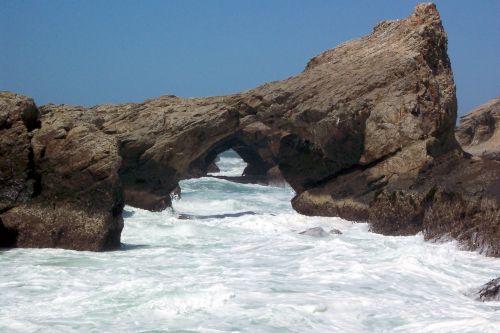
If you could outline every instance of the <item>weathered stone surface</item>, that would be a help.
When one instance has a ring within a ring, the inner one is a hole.
[[[37,190],[37,180],[34,174],[33,163],[33,153],[30,139],[32,135],[32,131],[39,126],[39,113],[33,100],[27,97],[7,92],[0,92],[0,213],[20,203],[27,202]]]
[[[31,140],[22,141],[29,149],[29,160],[26,164],[30,169],[24,173],[30,177],[27,182],[34,182],[29,197],[18,201],[13,204],[0,215],[4,227],[15,233],[15,245],[21,247],[57,247],[82,250],[100,250],[120,247],[120,235],[123,224],[121,215],[123,204],[122,193],[118,173],[121,163],[118,146],[116,139],[101,132],[96,118],[87,115],[85,110],[71,107],[54,113],[47,108],[42,108],[42,126],[30,133]],[[32,102],[29,107],[34,110],[38,115],[38,110]],[[10,99],[4,95],[2,101]],[[23,156],[27,153],[23,151],[19,156]]]
[[[460,118],[460,123],[456,130],[456,138],[462,146],[464,150],[473,155],[488,159],[500,160],[500,96],[478,107]]]
[[[166,207],[169,203],[169,194],[183,178],[205,175],[208,168],[218,154],[230,148],[235,149],[249,165],[245,175],[265,175],[277,162],[284,178],[299,194],[309,189],[316,188],[334,178],[362,169],[371,170],[366,181],[373,187],[375,177],[381,183],[411,174],[416,175],[421,167],[437,156],[458,147],[453,134],[456,109],[455,89],[450,64],[446,52],[447,40],[435,5],[419,5],[412,16],[404,20],[381,22],[369,36],[343,44],[312,59],[302,73],[286,80],[269,83],[244,93],[221,97],[182,99],[171,95],[143,102],[118,105],[100,105],[85,111],[88,117],[100,122],[100,130],[118,140],[123,161],[120,175],[126,193],[134,193],[134,198],[146,192],[157,199],[140,201],[131,198],[130,203],[142,208],[153,209],[163,208],[157,203],[163,201]],[[71,110],[69,106],[46,106],[46,110]]]
[[[500,196],[500,166],[498,162],[471,158],[467,159],[460,156],[450,154],[441,157],[434,161],[434,165],[426,170],[422,170],[414,184],[406,190],[383,190],[371,204],[369,220],[374,231],[390,234],[412,234],[422,230],[426,239],[458,239],[464,248],[476,250],[484,254],[494,256],[500,256],[500,212],[499,208]]]
[[[32,207],[54,204],[53,216],[66,212],[82,219],[67,217],[81,226],[97,217],[103,223],[100,232],[114,229],[113,235],[119,234],[123,192],[126,202],[137,207],[153,210],[163,209],[170,204],[170,194],[182,179],[205,175],[219,153],[233,147],[247,163],[246,177],[266,177],[278,165],[280,173],[297,193],[292,203],[295,209],[304,214],[334,216],[372,223],[373,230],[387,234],[406,234],[424,231],[428,238],[447,236],[461,239],[468,248],[480,248],[488,255],[499,255],[498,207],[499,203],[499,162],[472,159],[464,155],[455,138],[456,102],[455,87],[447,50],[447,38],[435,5],[422,3],[407,19],[381,22],[368,36],[342,44],[311,59],[302,73],[282,81],[275,81],[242,93],[221,97],[183,99],[173,96],[165,96],[140,103],[95,106],[87,109],[64,105],[49,105],[42,107],[42,127],[34,133],[32,142],[36,172],[41,175],[42,193],[28,203]],[[11,226],[43,215],[17,207],[7,213]],[[85,234],[80,227],[85,244],[95,233]],[[28,211],[30,218],[18,218]],[[116,244],[117,238],[113,236],[109,243]],[[51,223],[39,217],[40,224]],[[99,244],[108,244],[104,237]]]
[[[364,115],[351,110],[353,117],[344,122],[353,130],[346,133],[349,150],[346,154],[339,153],[344,161],[349,156],[359,160],[343,167],[324,159],[324,149],[293,135],[284,140],[281,168],[285,177],[298,192],[292,203],[297,211],[310,215],[340,216],[352,220],[370,222],[374,231],[386,234],[413,234],[422,230],[428,239],[458,238],[467,249],[478,249],[488,255],[500,256],[499,196],[500,164],[467,158],[461,151],[453,137],[453,127],[456,117],[455,94],[450,65],[446,52],[446,37],[433,5],[420,5],[409,19],[396,22],[385,22],[376,27],[373,34],[359,40],[363,49],[367,48],[371,39],[378,36],[377,32],[383,35],[371,48],[384,50],[377,54],[381,65],[386,59],[397,65],[395,69],[386,68],[388,75],[392,70],[403,69],[403,73],[392,72],[392,77],[402,78],[394,80],[379,72],[384,67],[368,61],[358,66],[364,75],[371,73],[381,83],[370,82],[370,74],[364,81],[371,91],[358,93],[356,97],[368,103],[368,116],[364,116],[358,126],[353,125],[355,115]],[[350,50],[356,44],[348,43],[312,60],[308,67],[314,68],[326,61],[335,62],[346,58],[346,54],[334,56],[342,50]],[[373,98],[374,92],[385,89],[383,97]],[[289,169],[301,171],[298,178],[291,175]],[[408,55],[421,47],[413,59],[402,55]],[[355,105],[352,98],[344,107]],[[388,50],[399,50],[397,57]],[[343,142],[343,137],[338,135],[338,142]],[[412,34],[425,37],[424,41]],[[397,42],[390,39],[399,36]],[[358,80],[349,77],[349,82]]]
[[[0,92],[0,247],[10,247],[16,245],[17,230],[7,227],[2,218],[3,213],[22,203],[26,202],[39,191],[39,181],[34,169],[33,158],[33,152],[30,140],[33,130],[39,126],[39,113],[33,100],[23,96],[6,92]]]
[[[218,153],[223,151],[224,140],[238,129],[239,119],[237,112],[223,103],[224,98],[191,99],[187,100],[169,96],[163,97],[137,104],[117,105],[101,105],[86,111],[97,117],[103,117],[102,131],[109,136],[116,138],[120,143],[120,154],[123,160],[119,174],[125,190],[125,202],[146,209],[157,210],[167,207],[170,203],[170,194],[177,186],[180,179],[204,176]],[[155,200],[133,200],[129,193],[134,193],[134,198],[149,196]],[[210,151],[212,145],[217,147]]]

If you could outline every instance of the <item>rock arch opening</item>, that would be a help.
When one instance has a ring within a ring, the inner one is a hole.
[[[223,152],[218,155],[213,163],[209,167],[207,175],[213,177],[219,178],[220,177],[241,177],[244,175],[244,171],[248,164],[247,164],[235,150],[230,149]]]
[[[226,179],[232,181],[244,183],[272,184],[285,183],[280,171],[278,164],[279,144],[279,138],[273,141],[273,135],[268,135],[256,134],[253,128],[245,128],[233,135],[217,143],[211,147],[204,153],[192,162],[189,167],[189,178],[209,175],[209,176]],[[234,171],[230,173],[226,172],[213,172],[221,169],[216,165],[220,157],[225,158],[241,159],[244,164],[242,170]],[[254,132],[249,136],[249,130]]]

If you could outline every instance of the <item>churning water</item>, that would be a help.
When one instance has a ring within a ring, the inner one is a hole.
[[[122,235],[123,250],[103,253],[81,252],[53,249],[17,249],[0,252],[0,332],[293,332],[500,332],[500,303],[481,303],[468,296],[472,289],[500,275],[500,259],[487,258],[471,252],[459,251],[454,243],[436,244],[424,242],[421,236],[403,237],[387,237],[370,233],[366,224],[355,224],[336,218],[305,217],[294,212],[288,203],[294,192],[290,188],[238,184],[214,178],[202,178],[182,181],[182,199],[174,203],[174,211],[155,213],[129,207],[125,208],[125,228]],[[240,175],[245,165],[231,154],[221,158],[219,165],[225,175]],[[309,227],[339,228],[344,234],[317,238],[297,233]]]

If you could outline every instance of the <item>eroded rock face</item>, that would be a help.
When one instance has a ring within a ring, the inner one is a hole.
[[[13,114],[30,115],[31,119],[23,129],[19,121],[11,129],[17,130],[17,142],[14,147],[24,149],[10,152],[9,159],[15,159],[18,183],[23,184],[25,190],[16,195],[15,200],[8,201],[0,216],[3,226],[15,237],[14,244],[2,244],[7,246],[32,247],[57,247],[82,250],[102,250],[120,247],[120,235],[123,225],[121,214],[123,205],[122,194],[118,172],[121,163],[118,144],[115,138],[106,135],[99,130],[95,118],[88,116],[85,111],[77,108],[68,108],[55,114],[42,107],[42,124],[41,128],[38,120],[39,112],[32,100],[16,95],[4,93],[0,96],[3,104],[15,101],[16,108],[9,104],[5,107]],[[5,191],[16,187],[3,185],[1,190]],[[8,162],[3,155],[2,164]],[[2,140],[10,137],[2,135]]]
[[[482,248],[488,255],[500,255],[498,242],[499,166],[498,162],[467,159],[455,139],[456,97],[450,62],[447,55],[447,38],[435,5],[422,3],[407,19],[381,22],[368,36],[342,44],[311,59],[302,73],[289,79],[269,83],[243,93],[220,97],[184,99],[173,96],[165,96],[140,103],[101,105],[87,109],[64,105],[42,106],[41,129],[37,130],[31,141],[37,173],[41,175],[42,190],[30,206],[40,209],[52,202],[55,206],[51,216],[67,213],[81,218],[67,217],[80,225],[97,218],[102,224],[91,223],[99,233],[114,229],[112,238],[103,237],[100,244],[116,243],[121,225],[118,217],[122,206],[122,194],[129,205],[158,211],[170,205],[170,194],[182,179],[205,175],[218,154],[230,148],[234,148],[248,164],[245,175],[255,177],[270,175],[281,176],[298,192],[292,203],[297,212],[312,215],[338,216],[353,220],[371,222],[373,230],[388,234],[406,234],[424,231],[429,239],[448,235],[462,240],[470,248]],[[10,226],[37,217],[40,225],[49,224],[41,215],[18,207],[9,211]],[[86,243],[95,234],[76,227],[74,235],[83,234]],[[28,218],[18,218],[22,214],[30,214]]]
[[[456,130],[456,137],[462,146],[464,150],[473,155],[488,159],[500,160],[500,97],[498,97],[478,107],[460,118],[460,123]]]
[[[11,208],[17,204],[28,201],[37,189],[37,182],[33,167],[33,153],[31,143],[32,131],[39,126],[39,113],[33,100],[27,97],[11,93],[4,92],[0,92],[0,205],[0,212],[4,211]]]
[[[0,92],[0,247],[9,247],[17,245],[17,230],[9,226],[3,219],[3,214],[16,206],[26,202],[39,191],[39,180],[34,170],[33,151],[31,144],[32,131],[39,126],[39,113],[33,100],[23,96],[6,92]]]
[[[221,97],[186,99],[168,96],[139,103],[120,105],[103,105],[88,109],[88,113],[103,119],[102,131],[119,139],[123,163],[120,172],[127,202],[145,209],[161,209],[169,205],[169,193],[181,179],[204,175],[217,154],[229,148],[235,149],[249,165],[245,172],[248,176],[264,175],[278,163],[283,178],[299,193],[322,186],[332,179],[357,171],[370,170],[365,181],[371,188],[410,173],[415,177],[419,169],[441,154],[456,149],[457,144],[453,134],[456,109],[455,87],[446,48],[447,40],[435,5],[419,5],[412,16],[404,20],[380,23],[369,36],[343,44],[312,59],[301,74],[283,81],[269,83],[244,93]],[[135,199],[146,194],[155,198],[141,202]],[[370,197],[360,203],[367,207]]]
[[[337,74],[350,83],[333,86],[331,92],[340,85],[348,91],[338,94],[346,97],[347,103],[340,104],[350,117],[337,118],[337,122],[346,126],[336,126],[331,122],[322,133],[324,119],[316,112],[308,111],[312,118],[310,130],[316,135],[294,133],[282,139],[280,167],[285,177],[298,193],[292,203],[296,211],[309,215],[339,216],[351,220],[371,222],[373,231],[392,235],[413,234],[422,230],[427,239],[458,238],[467,249],[477,249],[488,255],[500,256],[500,216],[499,209],[500,167],[498,163],[471,159],[464,155],[453,137],[453,125],[456,118],[455,90],[449,61],[446,55],[446,36],[433,5],[418,5],[413,16],[404,21],[379,23],[372,34],[357,41],[344,44],[313,59],[307,67],[312,70],[318,66],[332,66],[332,82]],[[360,55],[365,55],[364,61],[355,62]],[[326,131],[332,136],[318,137]],[[352,97],[347,97],[352,90],[356,94]]]

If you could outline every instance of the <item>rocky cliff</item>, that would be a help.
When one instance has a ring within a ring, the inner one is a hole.
[[[96,250],[118,246],[122,224],[120,215],[123,203],[152,210],[161,210],[170,205],[170,192],[177,188],[178,180],[204,175],[219,153],[234,148],[250,166],[244,172],[248,175],[274,174],[277,165],[282,175],[297,193],[292,203],[295,209],[304,214],[334,216],[371,223],[373,230],[387,234],[409,234],[423,231],[428,239],[447,236],[459,239],[470,249],[480,248],[488,255],[500,255],[499,202],[500,166],[498,162],[472,159],[462,152],[455,138],[456,98],[452,72],[447,53],[447,37],[435,6],[431,4],[420,4],[412,15],[402,20],[381,22],[365,37],[342,44],[311,59],[302,73],[282,81],[272,82],[242,93],[219,97],[184,99],[173,96],[165,96],[140,103],[107,105],[85,108],[63,105],[46,105],[40,108],[41,125],[23,125],[26,139],[15,137],[15,146],[19,148],[19,166],[25,165],[23,173],[12,175],[2,169],[2,179],[15,178],[27,189],[34,181],[36,190],[28,191],[22,200],[11,200],[1,214],[1,227],[11,235],[4,244],[23,246],[55,246]],[[2,108],[17,116],[21,110],[8,103]],[[16,186],[5,182],[6,193]],[[6,93],[1,100],[15,97]]]
[[[460,118],[460,123],[456,130],[456,137],[462,146],[464,150],[473,155],[488,159],[500,160],[500,97],[498,97],[478,107]]]

